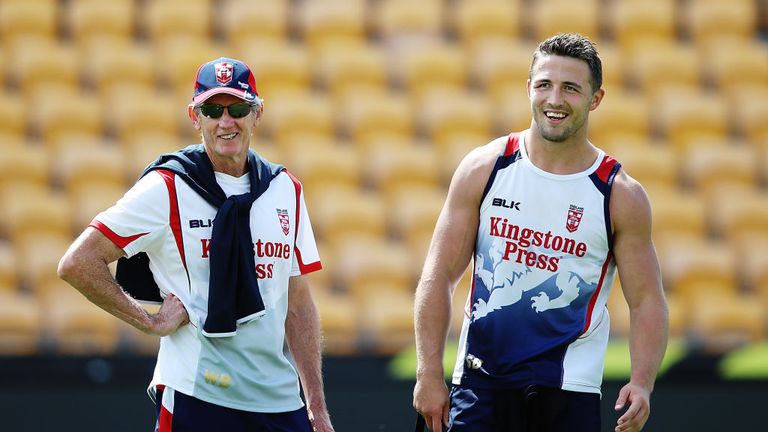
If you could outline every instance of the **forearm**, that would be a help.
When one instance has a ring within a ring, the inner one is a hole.
[[[430,275],[424,275],[417,288],[415,304],[415,333],[417,356],[417,379],[428,377],[443,379],[444,374],[443,365],[443,358],[446,340],[449,328],[451,309],[451,291],[447,281],[442,281],[438,278]]]
[[[630,310],[631,317],[630,332],[630,352],[632,369],[631,374],[631,381],[643,386],[652,392],[658,370],[666,350],[668,335],[668,312],[663,296],[657,298],[648,299]]]
[[[322,376],[321,343],[321,335],[318,311],[312,301],[304,301],[289,308],[288,315],[286,319],[286,335],[288,346],[297,365],[309,410],[315,415],[327,414]]]
[[[152,333],[152,320],[148,312],[136,301],[127,295],[117,283],[109,270],[107,263],[103,261],[77,260],[69,258],[75,262],[62,260],[59,270],[60,277],[79,291],[90,301],[107,312],[144,332]]]

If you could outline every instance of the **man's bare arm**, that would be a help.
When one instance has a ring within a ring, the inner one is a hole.
[[[180,326],[188,322],[187,312],[181,302],[174,295],[169,295],[157,313],[151,315],[135,300],[126,294],[110,273],[108,265],[124,255],[124,251],[117,246],[96,229],[88,227],[73,243],[59,262],[58,275],[84,295],[89,301],[145,333],[162,336],[172,333]]]

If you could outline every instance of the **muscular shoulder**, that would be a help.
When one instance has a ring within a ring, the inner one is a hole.
[[[451,189],[458,189],[473,195],[477,194],[478,199],[482,192],[493,168],[506,143],[507,137],[502,137],[496,139],[485,145],[476,148],[466,155],[457,168],[451,183]]]
[[[611,194],[610,207],[614,228],[617,232],[629,229],[640,229],[650,231],[651,219],[651,207],[647,194],[639,182],[630,176],[622,169],[617,174],[614,181]]]

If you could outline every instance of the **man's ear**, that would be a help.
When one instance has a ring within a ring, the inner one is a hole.
[[[592,111],[596,109],[600,104],[605,94],[605,90],[601,88],[592,95],[592,101],[591,101],[589,110]]]
[[[197,112],[192,104],[191,103],[188,107],[188,115],[191,120],[195,128],[195,129],[199,130],[200,128],[200,122],[199,113]]]

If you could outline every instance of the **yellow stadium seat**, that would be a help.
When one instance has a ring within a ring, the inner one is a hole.
[[[450,27],[456,34],[459,40],[467,47],[471,47],[486,38],[515,38],[521,35],[521,22],[522,8],[520,2],[516,0],[484,0],[480,1],[460,0],[453,7],[448,9]]]
[[[376,36],[380,37],[385,41],[397,43],[397,39],[409,40],[422,37],[430,39],[440,37],[442,29],[443,7],[443,2],[439,0],[427,0],[416,2],[405,0],[385,0],[377,2],[372,13],[372,28]]]
[[[260,94],[265,101],[265,108],[268,112],[272,103],[279,100],[285,92],[307,91],[310,87],[313,68],[307,48],[302,45],[284,40],[272,40],[248,44],[239,51],[240,58],[252,67],[256,80],[256,85]]]
[[[445,43],[429,44],[418,49],[414,49],[403,53],[401,60],[396,69],[396,80],[400,82],[413,98],[417,100],[423,95],[436,88],[463,88],[467,83],[468,76],[467,61],[464,51],[458,46]]]
[[[421,244],[432,235],[447,193],[441,188],[415,188],[411,190],[403,190],[391,197],[391,201],[387,205],[388,213],[387,217],[390,232],[396,237],[403,240],[410,250],[426,250],[428,244]]]
[[[688,183],[692,185],[696,191],[710,197],[718,192],[731,193],[737,190],[751,190],[757,188],[757,156],[754,149],[744,146],[712,146],[699,148],[693,147],[682,159],[681,169]]]
[[[364,334],[364,349],[367,344],[365,339],[370,338],[370,343],[375,354],[394,355],[414,345],[413,312],[413,294],[392,289],[385,286],[379,287],[373,286],[369,295],[362,299],[361,323]]]
[[[18,272],[17,270],[18,264],[14,249],[9,241],[4,240],[0,240],[0,292],[7,290],[16,290],[19,284]]]
[[[78,134],[87,136],[100,137],[104,131],[104,122],[102,113],[105,111],[101,105],[101,100],[93,95],[75,91],[65,98],[50,98],[43,94],[39,94],[29,102],[36,108],[34,116],[30,119],[31,125],[38,133],[45,142],[53,142],[65,136]]]
[[[598,6],[598,1],[594,0],[574,2],[567,0],[543,0],[533,4],[531,19],[531,26],[536,39],[543,40],[560,33],[578,33],[597,41],[599,35]]]
[[[339,245],[357,239],[380,239],[386,237],[386,209],[383,200],[377,195],[369,192],[364,193],[354,189],[336,187],[319,190],[320,197],[307,204],[315,233],[333,253]],[[331,253],[331,258],[336,266],[335,254]],[[332,272],[332,267],[327,269]]]
[[[110,108],[106,114],[108,127],[119,140],[123,142],[130,141],[135,134],[142,134],[149,130],[159,133],[178,134],[178,120],[181,112],[186,116],[186,107],[175,103],[172,97],[162,93],[157,93],[148,90],[143,87],[127,87],[118,92],[114,92],[106,103]],[[191,99],[191,85],[190,87],[190,101]]]
[[[639,139],[649,139],[651,130],[650,125],[651,112],[646,99],[639,93],[625,91],[621,89],[616,89],[607,91],[599,107],[589,115],[589,136],[591,141],[600,147],[605,143],[611,142],[619,138],[633,137]]]
[[[0,354],[5,356],[32,355],[36,353],[40,346],[42,331],[42,314],[37,300],[33,296],[16,292],[0,291]]]
[[[611,338],[628,338],[630,331],[630,312],[624,296],[622,287],[618,276],[615,281],[606,305],[609,313],[611,328]],[[678,296],[674,293],[665,293],[668,310],[669,328],[669,335],[673,338],[685,337],[688,330],[689,308],[685,302],[679,300]]]
[[[266,2],[256,2],[249,0],[228,0],[222,3],[222,8],[218,23],[218,27],[229,43],[238,46],[242,41],[258,38],[270,38],[283,39],[288,36],[289,12],[289,0],[274,0]]]
[[[121,188],[125,188],[124,155],[121,147],[104,145],[99,147],[74,147],[61,150],[61,153],[55,156],[56,164],[53,171],[57,181],[62,185],[69,196],[73,198],[79,189],[91,187],[95,185],[109,185]]]
[[[652,221],[653,237],[657,242],[678,239],[689,241],[706,238],[708,234],[707,206],[705,200],[694,194],[675,191],[671,193],[655,193],[649,196],[652,209]]]
[[[24,238],[14,239],[14,248],[19,264],[19,274],[23,286],[35,293],[40,298],[46,295],[51,283],[57,283],[61,281],[57,274],[58,263],[72,242],[73,236],[69,229],[69,221],[65,220],[67,227],[67,232],[61,232],[51,231],[49,227],[29,232]],[[68,209],[56,210],[49,213],[58,217],[66,218]],[[49,207],[40,210],[48,210],[53,208]]]
[[[36,2],[24,1],[4,1],[0,8],[0,36],[4,45],[11,43],[17,39],[31,36],[40,37],[51,41],[56,38],[57,26],[57,5],[55,0],[41,0]]]
[[[335,127],[331,100],[325,94],[318,92],[297,92],[293,93],[285,93],[270,102],[265,102],[265,111],[259,132],[265,132],[278,144],[290,140],[292,136],[310,133],[329,137],[335,135]]]
[[[439,187],[439,179],[438,160],[434,149],[427,146],[414,146],[401,148],[396,150],[382,147],[372,149],[364,155],[364,161],[363,171],[369,184],[376,188],[387,199],[406,191],[417,187],[434,188]]]
[[[751,85],[768,88],[768,46],[756,40],[742,41],[729,39],[718,43],[709,44],[702,58],[705,77],[721,90],[729,94],[736,89]]]
[[[366,25],[367,1],[363,0],[346,1],[338,0],[313,0],[302,3],[298,15],[298,26],[304,42],[311,48],[315,48],[330,41],[347,40],[361,41],[365,39]]]
[[[30,96],[39,90],[43,89],[49,84],[54,84],[75,89],[79,87],[80,74],[78,54],[72,46],[48,41],[32,40],[18,44],[11,52],[14,57],[14,67],[8,70],[9,78],[13,78],[25,96]]]
[[[401,95],[381,90],[369,90],[367,91],[352,93],[342,99],[340,103],[338,119],[341,123],[339,126],[342,133],[350,137],[355,146],[362,149],[368,149],[373,147],[383,139],[399,142],[409,140],[413,135],[415,130],[413,109],[407,98]]]
[[[621,164],[626,173],[640,182],[645,188],[656,189],[676,189],[679,185],[679,165],[677,156],[670,148],[663,146],[642,147],[638,146],[623,146],[613,149],[613,155]]]
[[[602,42],[597,47],[602,66],[602,87],[610,96],[615,92],[622,92],[625,88],[625,80],[623,66],[627,56],[626,51],[614,43]]]
[[[467,91],[437,90],[424,94],[417,108],[419,126],[434,145],[441,149],[449,138],[455,135],[470,135],[491,137],[492,133],[491,120],[491,107],[487,100],[482,94]]]
[[[764,253],[768,246],[768,230],[764,229],[762,233],[758,233],[754,232],[745,237],[740,238],[740,242],[736,245],[738,261],[738,271],[743,284],[749,292],[758,296],[763,306],[768,308],[768,254]]]
[[[127,189],[126,186],[109,183],[98,183],[92,184],[80,185],[69,193],[73,214],[71,215],[72,223],[76,233],[85,229],[99,212],[103,211],[111,207],[120,199]]]
[[[120,146],[123,148],[124,160],[124,170],[129,181],[137,179],[147,165],[158,158],[159,154],[175,151],[195,142],[202,142],[199,140],[186,142],[182,142],[174,131],[155,131],[147,130],[140,133],[132,134],[130,138],[120,142]]]
[[[768,194],[757,190],[744,190],[722,189],[720,193],[711,197],[709,201],[710,212],[708,214],[712,230],[715,234],[736,245],[749,241],[752,237],[762,238],[768,235]]]
[[[641,40],[639,46],[626,54],[626,61],[624,65],[624,74],[627,78],[628,82],[647,94],[652,99],[663,97],[669,99],[665,93],[667,88],[675,86],[698,90],[701,83],[701,64],[699,53],[694,49],[686,44],[652,38]]]
[[[408,251],[402,244],[381,239],[371,239],[364,240],[351,239],[339,245],[335,251],[334,263],[335,267],[332,271],[340,285],[353,299],[360,300],[374,294],[380,289],[409,293],[413,291],[415,281],[411,279],[410,266],[410,259]]]
[[[625,0],[611,2],[612,8],[609,14],[610,18],[608,21],[610,29],[620,50],[627,52],[636,49],[638,43],[649,38],[657,38],[670,41],[674,41],[676,37],[676,27],[677,7],[675,2],[666,0]]]
[[[313,66],[316,81],[335,97],[350,93],[354,94],[356,88],[368,87],[386,89],[388,85],[387,62],[381,49],[372,44],[365,44],[360,41],[335,40],[331,42],[327,42],[317,49]]]
[[[0,124],[0,133],[6,136],[14,136],[20,139],[26,135],[28,118],[27,113],[27,104],[25,99],[17,95],[4,92],[0,97],[0,116],[3,120]]]
[[[730,106],[730,121],[738,133],[745,137],[755,148],[761,148],[768,151],[768,124],[765,120],[768,116],[768,106],[765,102],[768,98],[768,85],[753,85],[755,84],[741,87],[733,91],[730,95],[729,108]]]
[[[749,343],[756,343],[762,341],[765,336],[765,328],[766,314],[763,308],[754,296],[720,293],[700,293],[691,300],[690,315],[690,327],[692,336],[701,346],[704,351],[718,353],[724,353]]]
[[[72,287],[62,281],[51,281],[41,299],[44,316],[44,323],[46,330],[53,338],[54,351],[60,354],[79,355],[110,354],[114,352],[119,341],[119,320],[90,302]]]
[[[157,77],[159,73],[156,69],[153,55],[150,49],[141,44],[136,44],[113,39],[101,39],[90,44],[85,62],[87,66],[83,69],[84,79],[95,87],[102,97],[106,97],[112,89],[119,85],[134,84],[147,87],[148,90],[154,90]]]
[[[471,60],[469,73],[472,81],[484,89],[489,98],[493,98],[496,93],[508,86],[515,86],[524,90],[528,77],[535,45],[522,40],[509,38],[485,38],[475,44],[470,52]]]
[[[3,154],[0,158],[0,187],[5,188],[10,186],[19,184],[32,185],[47,187],[50,179],[49,172],[49,156],[42,148],[35,146],[25,146],[21,147],[17,146],[3,146]]]
[[[24,200],[5,203],[3,212],[5,216],[4,223],[8,233],[8,237],[13,240],[15,246],[28,241],[28,239],[41,234],[48,233],[64,236],[71,237],[72,233],[70,218],[71,203],[61,194],[55,193],[50,193],[43,195],[31,195]]]
[[[691,142],[700,138],[708,138],[725,139],[728,134],[728,109],[726,101],[716,93],[704,93],[689,89],[668,89],[663,96],[660,93],[655,103],[656,108],[652,114],[653,126],[668,142],[675,150],[684,148]]]
[[[150,41],[154,43],[159,43],[175,39],[182,39],[202,41],[209,40],[212,34],[212,10],[209,0],[190,1],[186,0],[157,0],[146,4],[141,10],[139,21]]]
[[[361,185],[360,160],[359,155],[352,149],[335,146],[331,148],[324,148],[322,152],[312,153],[302,153],[286,155],[285,166],[291,171],[305,184],[309,194],[320,194],[327,188],[336,186],[346,188],[357,188]]]
[[[714,40],[725,38],[737,38],[745,41],[752,40],[757,37],[757,7],[756,2],[748,0],[729,1],[725,2],[714,0],[687,2],[683,12],[680,17],[682,25],[686,32],[697,45],[704,46]]]
[[[525,130],[529,128],[531,124],[531,103],[527,93],[525,83],[508,84],[491,95],[493,128],[502,133],[507,133]]]
[[[313,295],[321,319],[324,338],[323,343],[323,353],[338,355],[349,355],[357,352],[361,312],[355,302],[346,295],[338,293],[313,289]]]
[[[686,241],[677,238],[673,241],[660,241],[659,246],[659,253],[665,289],[680,296],[682,301],[690,302],[696,297],[722,294],[733,295],[738,291],[736,259],[735,252],[725,244],[702,239]]]
[[[158,73],[158,78],[161,84],[167,86],[173,95],[183,100],[191,101],[197,71],[202,64],[223,56],[232,56],[232,51],[213,43],[206,39],[201,41],[193,42],[171,38],[166,41],[154,45],[154,63],[160,62],[164,63],[164,68],[154,68]],[[186,118],[185,109],[180,110]]]
[[[67,10],[67,26],[72,37],[79,45],[86,44],[90,41],[106,37],[129,41],[133,40],[133,33],[135,24],[136,4],[131,0],[111,1],[107,2],[88,0],[77,0],[72,2]]]

